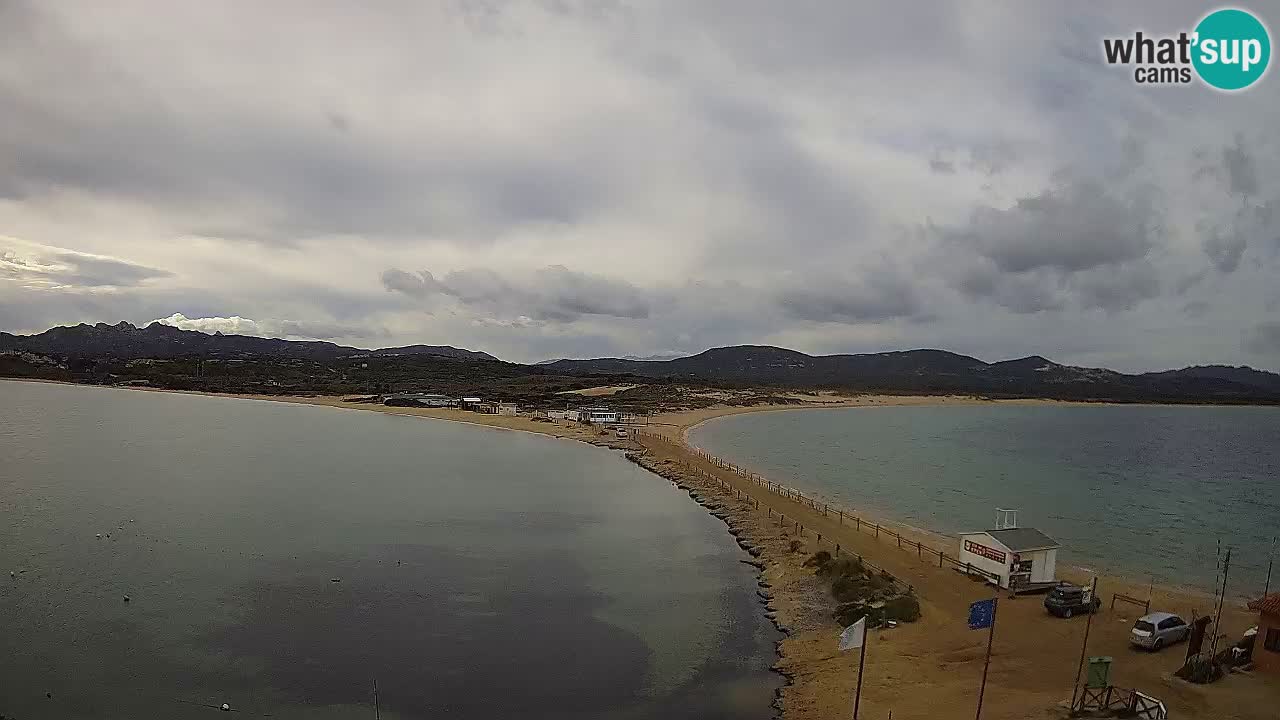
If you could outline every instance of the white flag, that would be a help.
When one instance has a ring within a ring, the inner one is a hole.
[[[843,651],[861,648],[864,643],[866,635],[866,616],[844,630],[840,637],[839,651]]]

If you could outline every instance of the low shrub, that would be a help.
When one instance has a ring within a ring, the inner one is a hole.
[[[803,567],[812,567],[817,568],[819,574],[823,574],[823,569],[833,561],[832,555],[828,551],[822,550],[814,554],[803,563]]]
[[[886,617],[892,620],[904,622],[915,622],[920,618],[921,614],[919,601],[914,595],[906,594],[890,598],[885,604]]]

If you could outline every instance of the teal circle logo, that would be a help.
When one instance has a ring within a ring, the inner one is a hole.
[[[1229,91],[1244,89],[1262,77],[1268,65],[1270,56],[1270,39],[1267,29],[1260,20],[1247,11],[1232,8],[1214,11],[1203,18],[1196,27],[1192,62],[1201,79],[1214,88]]]

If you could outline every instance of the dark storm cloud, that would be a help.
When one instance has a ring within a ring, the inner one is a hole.
[[[387,290],[426,300],[434,295],[448,296],[465,306],[480,309],[500,317],[526,317],[542,321],[571,322],[582,316],[605,316],[624,319],[644,319],[649,317],[654,300],[652,294],[627,282],[576,271],[557,265],[539,269],[526,276],[509,279],[489,269],[473,268],[448,272],[438,282],[428,270],[411,273],[394,268],[382,272],[382,284]]]
[[[1140,197],[1127,199],[1116,197],[1096,181],[1082,180],[1069,182],[1036,195],[1019,199],[1013,207],[1006,209],[982,207],[975,210],[968,226],[952,234],[952,238],[966,243],[1005,272],[1021,272],[1042,269],[1071,273],[1142,258],[1152,249],[1155,222],[1149,202]]]
[[[1074,307],[1115,311],[1127,310],[1160,293],[1162,283],[1150,257],[1162,232],[1162,219],[1157,213],[1149,192],[1142,188],[1126,191],[1110,190],[1097,180],[1067,179],[1036,195],[1019,198],[1010,208],[976,207],[966,225],[933,229],[939,241],[939,257],[933,261],[933,267],[950,278],[953,286],[969,297],[988,299],[1015,313],[1025,314]]]
[[[922,303],[918,291],[910,278],[892,271],[867,273],[863,278],[853,279],[821,275],[807,278],[779,294],[778,301],[785,314],[791,317],[808,321],[858,324],[873,323],[918,315],[922,312]]]

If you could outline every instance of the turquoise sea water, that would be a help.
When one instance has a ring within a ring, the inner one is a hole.
[[[1280,407],[1226,407],[978,405],[795,410],[738,415],[714,420],[692,430],[693,443],[766,476],[853,508],[865,508],[912,525],[949,534],[992,527],[995,507],[1018,508],[1021,525],[1040,528],[1065,544],[1058,562],[1208,589],[1215,584],[1220,544],[1234,547],[1227,593],[1247,597],[1261,593],[1273,536],[1280,535]]]
[[[15,718],[201,718],[225,701],[246,715],[282,718],[373,717],[373,682],[377,680],[382,718],[768,718],[779,678],[769,671],[777,638],[755,599],[755,575],[722,525],[670,484],[608,450],[532,435],[391,415],[242,400],[0,381],[0,713]]]

